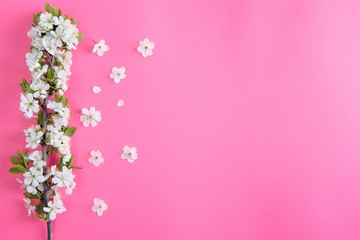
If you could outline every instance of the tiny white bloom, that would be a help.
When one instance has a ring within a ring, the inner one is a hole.
[[[92,87],[93,93],[97,94],[101,92],[102,89],[98,86],[95,86],[93,88]]]
[[[98,150],[96,151],[91,151],[90,154],[91,156],[88,161],[93,164],[93,165],[97,167],[101,164],[104,163],[104,158],[102,157],[102,153]]]
[[[104,202],[104,200],[97,198],[95,198],[93,202],[93,204],[92,211],[96,213],[97,213],[98,216],[102,216],[104,211],[106,211],[108,209],[108,205]]]
[[[155,43],[151,42],[150,41],[148,38],[145,38],[143,41],[139,41],[139,45],[137,49],[137,51],[141,53],[143,57],[145,57],[153,55],[153,50],[155,47]]]
[[[82,114],[84,114],[80,116],[80,121],[82,121],[84,126],[87,127],[88,127],[90,123],[92,127],[98,126],[97,125],[97,123],[101,121],[101,112],[95,110],[95,107],[91,107],[90,109],[84,108],[82,110]]]
[[[125,73],[126,70],[125,67],[116,68],[118,67],[113,67],[112,69],[112,73],[110,74],[110,78],[114,79],[115,84],[116,83],[120,83],[121,80],[126,78],[128,76]]]
[[[123,153],[121,154],[121,158],[124,159],[128,160],[129,163],[133,163],[138,157],[137,153],[137,149],[134,147],[130,147],[127,145],[125,145],[123,149]]]
[[[99,56],[103,56],[105,52],[109,50],[109,47],[106,45],[105,40],[100,40],[99,43],[97,43],[95,44],[93,49],[93,53],[95,53]]]
[[[122,100],[118,100],[117,102],[117,106],[120,107],[124,106],[124,101]]]
[[[29,198],[27,198],[23,199],[23,200],[25,204],[25,208],[26,208],[28,212],[28,216],[30,216],[33,212],[33,215],[36,211],[36,207],[31,201]]]

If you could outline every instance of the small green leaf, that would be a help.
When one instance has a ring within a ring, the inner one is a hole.
[[[39,25],[38,24],[40,20],[40,18],[41,12],[36,13],[38,14],[33,14],[33,22],[35,25]]]
[[[36,195],[30,194],[32,193],[24,192],[24,196],[27,198],[32,199],[38,199],[40,198]]]
[[[70,168],[74,160],[74,156],[72,155],[70,159],[66,164],[66,167],[69,168]]]
[[[69,136],[67,137],[72,137],[74,134],[76,130],[76,128],[74,127],[70,127],[66,129],[64,133],[64,135]]]
[[[11,156],[10,159],[10,160],[13,164],[14,165],[22,165],[23,164],[22,160],[15,156]]]
[[[49,3],[46,3],[44,6],[45,10],[50,13],[54,16],[60,16],[58,15],[59,13],[57,9],[51,7]]]
[[[23,172],[23,173],[28,171],[29,170],[22,165],[15,165],[15,168],[22,172]]]
[[[53,81],[54,79],[55,74],[55,70],[54,70],[51,68],[49,68],[46,74],[46,76],[49,81]]]
[[[80,31],[77,36],[78,41],[81,42],[84,38],[84,36]]]
[[[17,169],[18,168],[12,167],[14,168],[10,168],[9,171],[10,173],[15,174],[20,174],[24,172]]]
[[[25,94],[29,93],[33,93],[33,90],[31,89],[29,83],[25,80],[27,79],[23,79],[21,83],[20,84],[21,89],[22,89]]]

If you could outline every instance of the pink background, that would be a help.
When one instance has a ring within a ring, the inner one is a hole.
[[[72,144],[76,164],[85,167],[76,173],[77,188],[73,195],[63,197],[68,211],[57,218],[54,224],[54,239],[197,240],[239,239],[244,240],[360,240],[360,2],[353,0],[262,1],[254,0],[182,0],[162,1],[158,0],[64,1],[49,1],[80,22],[78,26],[86,37],[74,54],[70,87],[67,93],[73,112],[71,124],[79,127]],[[10,164],[8,157],[26,145],[22,130],[32,123],[23,118],[19,108],[20,79],[30,76],[24,60],[30,43],[26,35],[32,20],[32,13],[42,10],[43,1],[24,1],[3,0],[1,4],[0,39],[1,104],[0,175],[1,200],[0,239],[45,239],[45,224],[32,217],[28,218],[22,202],[22,193],[14,176],[7,173]],[[85,128],[79,122],[80,108],[94,106],[102,112],[103,120],[96,128]],[[135,51],[139,40],[149,37],[156,45],[153,56],[145,59]],[[133,165],[119,158],[125,144],[138,147],[139,158]],[[117,86],[108,76],[113,66],[126,66],[128,77]],[[109,209],[100,219],[91,210],[93,197],[100,197],[108,203]],[[101,58],[91,53],[93,44],[90,39],[99,40],[104,38],[111,49]],[[98,168],[87,162],[90,150],[101,149],[106,162]],[[91,89],[95,84],[104,88],[100,94],[94,95]],[[124,99],[125,105],[121,108],[116,106],[117,99]]]

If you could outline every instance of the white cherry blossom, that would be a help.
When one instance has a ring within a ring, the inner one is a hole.
[[[123,153],[121,154],[121,158],[124,159],[128,160],[129,163],[133,163],[138,158],[137,151],[136,147],[130,147],[127,145],[125,145],[123,149]]]
[[[104,200],[97,198],[96,197],[93,201],[93,204],[92,211],[98,215],[98,216],[102,216],[104,211],[106,211],[108,209],[108,205],[106,204]]]
[[[146,38],[142,41],[139,41],[139,46],[137,47],[137,51],[141,53],[143,57],[145,57],[153,55],[153,50],[155,47],[155,43],[151,42],[150,41],[148,38]]]
[[[101,120],[101,112],[95,110],[95,107],[91,107],[90,109],[84,108],[82,110],[82,114],[84,114],[80,116],[80,121],[82,121],[84,126],[87,127],[90,125],[93,127],[96,127],[98,122],[102,121]]]
[[[109,47],[106,45],[105,40],[100,40],[99,43],[97,43],[95,44],[93,49],[93,53],[95,53],[99,56],[103,56],[105,52],[109,50]]]
[[[72,172],[72,169],[69,169],[65,166],[63,166],[61,171],[56,171],[53,178],[52,179],[52,183],[56,184],[59,188],[61,188],[65,187],[66,189],[66,193],[70,195],[75,187],[76,187],[76,183],[74,181],[75,176]]]
[[[29,198],[27,198],[23,199],[23,200],[25,204],[25,208],[26,208],[28,212],[28,216],[30,216],[30,215],[35,213],[36,211],[36,207],[31,201]]]
[[[29,118],[33,117],[34,113],[38,113],[40,109],[39,103],[37,99],[34,98],[33,94],[30,93],[25,95],[21,93],[20,96],[21,97],[20,108],[21,111],[24,112],[24,116],[27,118]]]
[[[104,163],[104,159],[101,152],[98,150],[94,151],[94,150],[90,152],[91,157],[87,160],[95,166],[97,167],[101,164]]]
[[[66,211],[66,209],[63,205],[62,199],[61,201],[60,198],[56,197],[54,197],[53,201],[49,201],[48,203],[48,207],[44,207],[43,210],[48,213],[49,213],[49,219],[52,220],[56,219],[56,215],[59,214],[60,214]]]
[[[37,189],[36,189],[40,184],[46,180],[44,176],[43,177],[43,172],[38,169],[34,167],[31,167],[28,171],[23,174],[24,178],[24,182],[26,189],[26,191],[34,195],[36,195],[37,191]]]
[[[112,68],[112,73],[110,74],[110,78],[114,79],[115,84],[116,83],[120,83],[121,80],[126,78],[128,76],[125,73],[126,70],[125,67],[119,67],[121,68],[115,67]]]
[[[31,127],[24,131],[26,138],[26,144],[27,142],[26,148],[30,148],[34,149],[38,147],[41,141],[42,135],[43,137],[43,132],[41,131],[41,127],[39,125]]]
[[[120,107],[124,106],[124,101],[122,100],[118,100],[117,102],[117,106]]]

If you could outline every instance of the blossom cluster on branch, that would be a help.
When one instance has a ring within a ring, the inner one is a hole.
[[[71,73],[72,55],[71,50],[75,50],[83,35],[78,31],[77,22],[67,16],[62,14],[60,9],[52,8],[49,4],[45,4],[46,12],[40,12],[33,15],[33,25],[28,34],[31,41],[30,52],[26,54],[26,63],[31,73],[30,81],[23,79],[20,85],[23,91],[20,95],[20,110],[24,113],[24,117],[30,119],[36,119],[32,126],[25,130],[26,152],[17,151],[17,156],[12,156],[10,159],[14,166],[9,171],[16,174],[22,174],[23,178],[22,182],[24,189],[25,203],[29,215],[33,213],[37,217],[48,222],[55,219],[57,215],[66,211],[60,196],[60,190],[65,189],[66,194],[71,194],[76,185],[74,178],[73,169],[79,167],[73,166],[74,158],[70,151],[71,139],[76,129],[68,125],[71,113],[67,98],[63,96],[68,88],[68,83]],[[47,160],[51,155],[51,162],[55,159],[55,164],[51,165]]]

